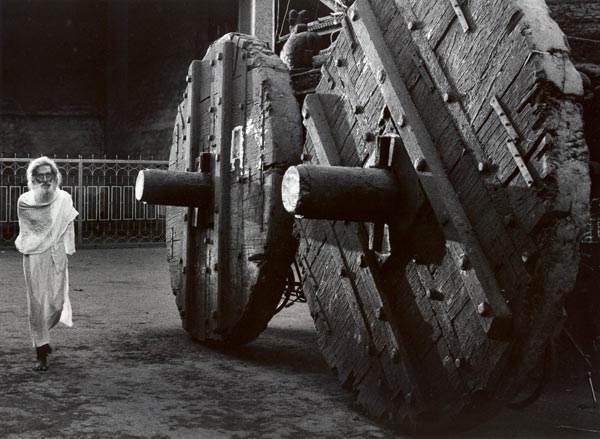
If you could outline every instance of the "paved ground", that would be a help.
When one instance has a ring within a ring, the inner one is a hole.
[[[53,329],[53,353],[48,373],[35,373],[29,370],[34,361],[34,352],[30,345],[20,255],[12,251],[0,252],[0,438],[208,438],[392,438],[403,436],[365,417],[352,406],[351,396],[340,387],[320,356],[311,319],[305,305],[295,305],[276,316],[265,333],[255,342],[237,349],[217,349],[206,347],[191,340],[182,329],[170,289],[164,249],[81,250],[71,260],[71,285],[75,327]],[[459,437],[527,438],[548,437],[598,437],[600,433],[600,412],[598,408],[577,408],[592,401],[584,382],[575,382],[571,385],[560,384],[525,411],[504,410],[493,420]]]

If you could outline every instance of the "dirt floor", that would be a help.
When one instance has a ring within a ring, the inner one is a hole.
[[[353,406],[351,395],[341,387],[321,357],[316,342],[315,331],[306,306],[297,304],[277,315],[260,338],[247,346],[233,349],[210,348],[195,342],[183,331],[170,289],[164,248],[146,249],[82,250],[70,259],[70,275],[75,327],[58,327],[52,332],[54,352],[50,358],[50,371],[43,373],[31,372],[35,354],[29,337],[20,255],[13,251],[0,252],[0,438],[333,438],[384,438],[403,437],[397,432],[367,418]],[[580,406],[591,403],[591,394],[583,379],[568,385],[556,385],[537,402],[524,411],[504,410],[494,419],[459,437],[521,438],[564,437],[600,437],[600,409]]]

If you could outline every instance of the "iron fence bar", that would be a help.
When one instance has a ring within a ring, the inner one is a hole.
[[[77,222],[78,226],[77,243],[78,247],[81,247],[83,242],[83,161],[80,155],[79,157],[78,162],[78,180],[77,203],[77,209],[79,213]]]
[[[168,165],[169,161],[167,160],[147,160],[139,159],[141,160],[118,159],[98,159],[94,158],[86,159],[74,159],[64,158],[66,159],[53,158],[52,160],[58,163],[73,163],[77,164],[81,160],[86,163],[111,164],[137,164],[160,165]],[[1,157],[0,162],[23,163],[27,163],[35,159],[35,157],[27,158],[13,158]]]
[[[134,196],[133,185],[137,173],[146,168],[167,169],[169,164],[168,160],[119,159],[93,158],[87,159],[80,155],[69,158],[53,158],[65,176],[64,189],[71,193],[76,207],[80,213],[76,223],[77,235],[77,244],[79,248],[148,246],[165,245],[165,208],[146,209],[146,206],[138,206]],[[14,240],[18,233],[18,225],[11,212],[15,211],[16,196],[27,190],[25,184],[27,164],[37,157],[6,157],[0,155],[0,217],[7,219],[0,224],[0,249],[14,248]],[[87,212],[88,201],[93,208],[91,212]],[[105,192],[97,193],[97,188],[105,188]]]

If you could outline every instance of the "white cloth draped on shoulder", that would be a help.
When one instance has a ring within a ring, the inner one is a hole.
[[[74,226],[73,222],[78,213],[73,206],[72,198],[67,192],[57,189],[53,200],[47,203],[36,203],[32,190],[22,194],[18,201],[18,212],[20,232],[15,244],[17,248],[23,255],[23,265],[26,284],[30,326],[34,346],[38,347],[49,343],[49,330],[59,322],[72,327],[72,313],[68,288],[68,265],[67,256],[75,253]]]

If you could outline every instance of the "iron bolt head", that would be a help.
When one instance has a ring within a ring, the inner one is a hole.
[[[469,269],[470,267],[470,261],[467,255],[462,255],[460,258],[460,266],[461,270],[465,271]]]
[[[366,268],[368,266],[366,258],[367,257],[363,254],[361,254],[359,260],[359,266],[362,268]]]
[[[341,58],[337,58],[335,62],[335,63],[337,67],[341,67],[345,65],[345,63],[343,59]]]
[[[373,133],[369,132],[368,132],[364,134],[364,140],[368,142],[371,142],[375,140],[375,135]]]
[[[383,307],[379,307],[376,311],[376,316],[378,320],[385,321],[386,319],[386,317],[385,312]]]
[[[394,363],[398,363],[400,360],[400,354],[398,349],[397,348],[393,348],[391,352],[391,358]]]
[[[377,350],[376,347],[373,342],[368,342],[367,347],[367,352],[369,356],[373,356],[377,354]]]
[[[444,92],[442,96],[444,102],[449,103],[453,101],[452,95],[447,92]]]
[[[461,368],[462,364],[462,362],[460,358],[456,358],[454,362],[456,369]]]
[[[489,314],[490,307],[488,303],[484,301],[478,304],[477,310],[480,315],[485,316]]]
[[[357,11],[355,10],[353,10],[351,14],[351,17],[352,21],[357,21],[359,19],[359,15]]]
[[[506,216],[505,214],[503,221],[505,225],[506,226],[510,226],[514,225],[515,221],[515,219],[513,215],[511,214],[507,214]]]
[[[426,163],[425,159],[421,158],[417,158],[414,163],[414,166],[417,171],[421,172],[425,170],[426,168]]]
[[[187,83],[191,83],[192,81],[192,77],[190,75],[186,75],[186,78],[185,79]]]
[[[378,73],[377,78],[380,83],[382,83],[384,82],[386,78],[386,74],[385,70],[381,69]]]

